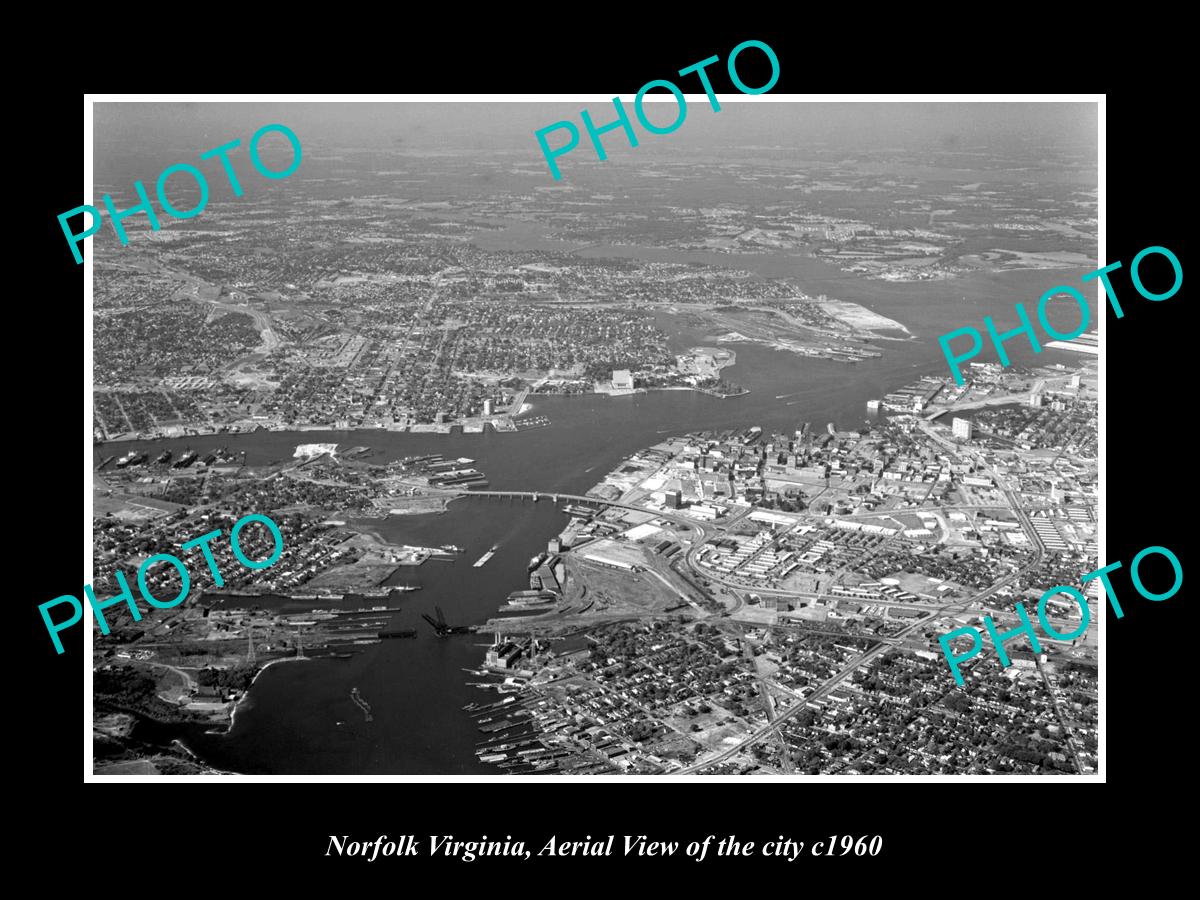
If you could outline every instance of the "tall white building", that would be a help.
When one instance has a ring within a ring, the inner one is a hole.
[[[953,418],[952,431],[954,438],[958,439],[967,440],[971,439],[973,432],[972,422],[970,420],[961,418]]]

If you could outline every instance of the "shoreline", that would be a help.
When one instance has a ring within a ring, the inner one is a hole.
[[[533,408],[532,403],[523,403],[520,412],[506,413],[488,418],[481,422],[455,422],[422,424],[400,428],[378,425],[356,425],[352,427],[300,425],[277,427],[262,425],[236,430],[196,430],[189,428],[185,432],[174,434],[122,433],[98,440],[93,434],[93,446],[140,441],[177,440],[196,437],[233,436],[252,435],[259,432],[273,433],[335,433],[346,434],[363,431],[419,435],[434,434],[451,435],[456,427],[460,434],[483,434],[487,425],[491,425],[494,432],[498,434],[519,433],[519,429],[510,420],[502,423],[508,427],[496,427],[496,420],[521,415]]]
[[[348,434],[364,431],[375,431],[394,434],[423,435],[436,434],[450,436],[453,428],[460,428],[460,435],[483,434],[485,430],[466,430],[464,423],[445,423],[415,432],[410,425],[400,429],[383,426],[366,425],[344,428],[329,426],[311,426],[279,428],[260,426],[252,429],[235,431],[207,431],[170,435],[125,434],[100,440],[93,439],[93,449],[109,445],[140,442],[154,442],[199,437],[252,435],[260,431],[273,434],[288,433],[301,434],[311,432]],[[728,399],[749,394],[749,389],[740,394],[723,395],[690,385],[671,385],[613,391],[594,391],[570,395],[547,392],[542,396],[578,396],[605,397],[624,396],[655,391],[690,391],[719,399]],[[493,425],[493,431],[497,434],[517,434],[530,429],[512,428],[497,428]],[[520,412],[511,415],[523,415],[534,408],[534,404],[526,402],[521,405]]]
[[[278,663],[311,661],[311,657],[281,657],[267,662],[256,672],[254,677],[244,693],[234,703],[227,726],[223,730],[213,729],[209,730],[205,733],[228,735],[233,729],[238,711],[249,698],[254,685],[262,674],[269,668]],[[181,746],[185,746],[182,741],[178,741]],[[186,748],[190,754],[194,752]]]

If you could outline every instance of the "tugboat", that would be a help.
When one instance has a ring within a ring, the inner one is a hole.
[[[115,468],[125,468],[132,462],[137,455],[135,451],[129,451],[128,453],[118,459],[115,464]]]

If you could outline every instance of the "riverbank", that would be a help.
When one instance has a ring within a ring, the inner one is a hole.
[[[196,437],[243,436],[258,433],[325,433],[376,432],[386,434],[409,434],[416,435],[439,434],[482,434],[490,427],[493,432],[499,434],[516,433],[517,429],[507,420],[511,414],[450,422],[409,425],[401,427],[365,424],[352,426],[332,425],[279,425],[275,426],[259,425],[248,428],[227,427],[220,430],[203,430],[188,428],[182,431],[129,432],[110,435],[93,443],[96,448],[113,443],[137,441],[177,440]],[[530,403],[523,403],[515,416],[523,415],[533,407]]]
[[[234,704],[230,712],[229,724],[223,729],[211,729],[206,733],[213,734],[227,734],[232,731],[235,724],[237,714],[240,709],[250,698],[251,691],[255,683],[264,672],[272,666],[279,663],[311,661],[310,657],[283,657],[266,662],[255,674],[250,684]],[[180,741],[176,741],[184,747],[194,756],[196,755]]]

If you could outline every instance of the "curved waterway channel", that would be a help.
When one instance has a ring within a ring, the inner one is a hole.
[[[419,616],[439,605],[451,624],[479,624],[493,616],[511,591],[527,587],[526,564],[568,521],[551,503],[467,499],[454,501],[445,513],[374,520],[369,526],[392,542],[431,546],[454,543],[467,551],[452,562],[431,561],[416,569],[401,569],[391,581],[420,583],[421,591],[393,595],[393,627],[417,628],[418,638],[368,645],[348,660],[324,659],[267,668],[255,682],[228,735],[206,734],[204,726],[170,726],[140,721],[134,736],[164,744],[177,737],[214,768],[243,773],[361,774],[498,774],[473,754],[481,735],[462,707],[470,702],[493,703],[498,695],[468,685],[474,678],[461,670],[481,665],[488,635],[464,634],[437,639]],[[755,344],[734,343],[738,362],[722,374],[751,390],[751,394],[723,400],[688,391],[663,391],[623,397],[533,397],[533,415],[547,415],[551,426],[517,433],[408,434],[371,430],[344,432],[263,432],[107,444],[105,455],[132,448],[206,451],[223,446],[246,453],[247,465],[290,459],[297,444],[319,440],[372,447],[372,464],[429,452],[474,458],[493,488],[583,494],[628,455],[677,433],[751,427],[792,431],[806,420],[821,429],[829,422],[847,430],[867,420],[866,403],[925,374],[944,375],[949,371],[935,341],[938,333],[979,321],[982,306],[999,319],[1011,317],[1013,301],[1035,299],[1050,284],[1067,283],[1076,273],[1039,271],[970,277],[948,285],[880,285],[881,301],[862,299],[861,293],[878,285],[845,279],[845,284],[805,288],[861,303],[908,326],[917,340],[878,342],[884,357],[853,364],[804,358]],[[677,349],[712,343],[665,314],[659,318]],[[1046,352],[1036,357],[1009,346],[1016,362],[1044,364],[1074,359],[1074,354]],[[350,695],[354,687],[371,708],[369,723]],[[500,548],[484,567],[471,566],[493,544]],[[964,289],[973,301],[962,304]]]

